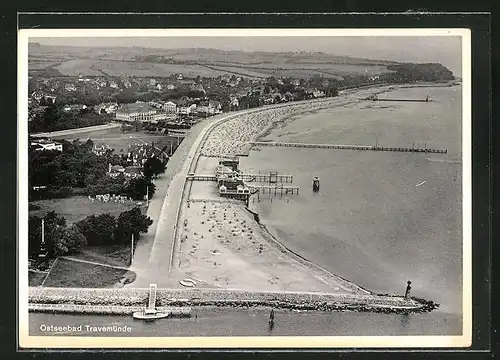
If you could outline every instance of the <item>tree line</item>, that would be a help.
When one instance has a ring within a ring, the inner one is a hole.
[[[85,127],[105,124],[110,122],[112,119],[108,114],[98,114],[93,112],[91,108],[84,109],[77,111],[66,111],[63,109],[63,105],[57,103],[49,105],[42,113],[36,115],[28,124],[28,130],[30,133],[43,132],[48,132]]]
[[[116,218],[112,215],[108,213],[97,215],[91,215],[73,224],[68,225],[66,219],[53,211],[48,212],[43,218],[44,222],[44,239],[49,258],[72,254],[77,252],[89,246],[129,244],[132,234],[138,239],[141,233],[147,233],[149,226],[154,222],[146,215],[142,214],[141,210],[138,206],[134,208],[123,212]],[[29,233],[28,249],[30,258],[36,258],[40,252],[42,239],[41,217],[35,216],[30,216],[28,225]]]

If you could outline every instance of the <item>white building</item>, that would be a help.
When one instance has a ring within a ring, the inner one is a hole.
[[[116,110],[116,120],[121,121],[131,122],[138,121],[146,122],[157,121],[155,115],[158,115],[158,111],[147,103],[138,101],[139,102],[129,104],[125,104]]]
[[[37,140],[31,141],[31,145],[34,149],[36,151],[49,151],[54,150],[62,152],[63,150],[63,145],[58,143],[46,140],[40,139],[42,140]]]
[[[163,110],[167,113],[176,113],[177,107],[178,106],[174,103],[170,101],[167,101],[163,106]]]
[[[73,105],[68,105],[64,106],[63,110],[67,112],[74,111],[78,111],[87,109],[87,106],[83,104],[84,105],[78,104],[71,104]]]

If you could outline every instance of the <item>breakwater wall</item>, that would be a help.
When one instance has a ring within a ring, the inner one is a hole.
[[[144,306],[124,306],[102,305],[86,305],[64,304],[28,304],[28,312],[51,313],[62,313],[83,314],[106,315],[131,315],[135,312],[138,312],[144,310]],[[169,312],[171,317],[190,317],[192,309],[183,307],[164,307],[157,307],[157,310],[162,311]]]
[[[257,306],[279,308],[284,309],[354,311],[361,311],[391,313],[425,312],[433,310],[437,305],[430,301],[419,299],[407,300],[402,296],[381,295],[330,294],[326,293],[300,292],[253,292],[236,290],[206,289],[157,289],[156,306],[181,307],[206,306],[215,307],[253,307]],[[147,306],[148,301],[149,289],[87,289],[65,288],[29,288],[29,295],[30,311],[35,311],[69,312],[100,313],[107,311],[130,313],[139,308]]]
[[[348,150],[380,151],[406,152],[425,153],[441,153],[446,154],[448,149],[419,148],[391,147],[372,146],[358,145],[349,145],[327,144],[296,143],[274,142],[252,142],[253,145],[262,146],[286,147],[309,148],[339,149]]]

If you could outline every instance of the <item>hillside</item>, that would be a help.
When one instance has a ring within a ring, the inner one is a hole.
[[[319,75],[329,78],[341,78],[351,75],[372,75],[393,72],[386,67],[399,63],[382,60],[371,60],[321,53],[289,52],[283,53],[228,51],[213,49],[161,49],[133,47],[100,48],[69,46],[48,46],[35,43],[29,43],[29,70],[33,75],[42,72],[51,76],[70,76],[85,75],[89,76],[108,75],[112,76],[127,75],[141,77],[165,77],[180,73],[188,77],[216,77],[220,75],[239,75],[251,78],[264,78],[269,76],[298,78]]]

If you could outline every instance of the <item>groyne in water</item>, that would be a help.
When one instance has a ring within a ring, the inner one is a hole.
[[[433,302],[420,299],[406,299],[402,296],[382,295],[336,294],[305,292],[254,292],[238,290],[208,289],[157,289],[156,307],[188,307],[199,306],[222,307],[254,307],[258,306],[288,309],[334,311],[362,311],[388,313],[399,313],[428,312],[439,306]],[[87,289],[65,288],[29,288],[29,312],[92,313],[129,314],[148,304],[149,289]]]

